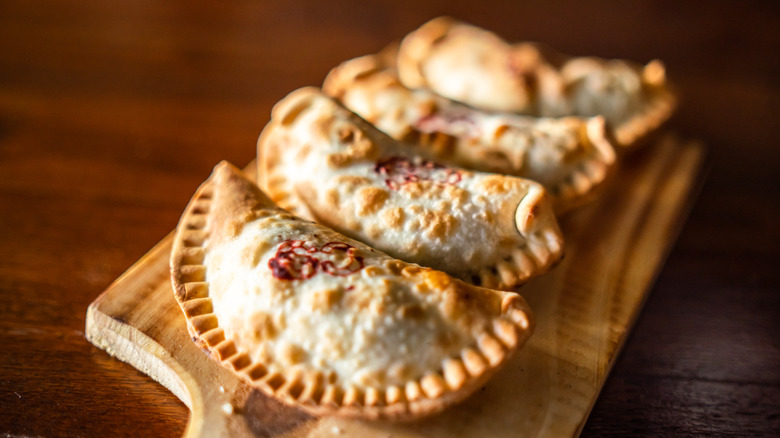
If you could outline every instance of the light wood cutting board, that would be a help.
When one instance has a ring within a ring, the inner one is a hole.
[[[659,142],[625,159],[611,185],[597,201],[565,217],[560,223],[566,239],[566,256],[557,269],[520,289],[536,314],[537,330],[523,349],[481,390],[461,404],[431,418],[409,423],[364,422],[329,417],[317,418],[280,404],[249,387],[208,357],[191,341],[170,284],[168,266],[172,235],[165,238],[116,281],[88,307],[86,333],[92,343],[150,376],[177,395],[192,410],[185,436],[340,437],[509,437],[522,436],[571,437],[579,434],[622,345],[681,226],[699,182],[705,153],[703,146],[668,135]]]

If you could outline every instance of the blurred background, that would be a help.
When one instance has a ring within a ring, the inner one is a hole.
[[[320,84],[329,70],[342,61],[379,50],[437,15],[449,15],[493,30],[509,41],[536,40],[567,54],[629,59],[638,62],[662,59],[682,101],[670,127],[684,137],[703,140],[710,152],[709,176],[638,323],[586,425],[584,436],[607,434],[658,435],[780,434],[780,223],[777,113],[780,103],[780,10],[777,2],[683,1],[353,1],[103,2],[4,0],[0,5],[0,340],[0,434],[54,436],[146,435],[179,436],[183,431],[189,411],[163,387],[87,343],[82,336],[87,304],[174,227],[191,194],[220,159],[244,166],[255,157],[255,143],[274,103],[299,86]]]

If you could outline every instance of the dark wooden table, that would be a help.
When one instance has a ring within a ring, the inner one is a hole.
[[[711,151],[709,176],[646,306],[585,427],[583,435],[780,435],[780,206],[779,202],[780,12],[774,2],[527,2],[419,1],[347,2],[178,2],[168,1],[98,2],[7,0],[0,3],[0,435],[65,436],[179,436],[187,421],[188,409],[162,386],[89,344],[83,336],[85,310],[94,297],[174,227],[189,197],[218,161],[226,159],[242,166],[255,157],[254,144],[275,102],[300,85],[319,85],[329,69],[341,61],[377,50],[436,15],[449,14],[495,30],[510,40],[539,40],[566,53],[664,61],[684,100],[671,128],[690,138],[701,138]]]

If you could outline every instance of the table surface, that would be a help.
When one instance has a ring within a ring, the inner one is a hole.
[[[710,173],[645,307],[587,423],[582,435],[780,435],[780,194],[777,114],[780,98],[780,9],[771,2],[675,2],[667,1],[509,2],[423,1],[256,2],[99,2],[7,0],[0,3],[0,340],[0,434],[43,436],[180,436],[187,421],[188,409],[163,387],[88,343],[83,334],[87,304],[174,227],[188,199],[215,164],[224,158],[242,166],[255,156],[255,142],[275,102],[299,86],[320,84],[329,69],[344,60],[378,50],[436,15],[451,15],[497,31],[508,40],[537,40],[569,54],[627,58],[641,62],[663,59],[683,101],[670,127],[687,138],[700,138],[710,149]]]

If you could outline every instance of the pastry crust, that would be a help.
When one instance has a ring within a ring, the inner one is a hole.
[[[551,194],[556,212],[565,212],[590,200],[612,172],[615,164],[615,153],[602,116],[585,119],[575,117],[553,118],[537,118],[508,113],[493,113],[473,108],[439,96],[427,89],[411,90],[400,83],[394,66],[386,62],[387,56],[368,55],[344,62],[329,73],[322,90],[395,139],[418,144],[425,148],[439,161],[469,169],[523,177],[542,183]]]
[[[561,257],[563,241],[545,190],[540,184],[526,179],[469,171],[436,163],[427,149],[396,141],[315,88],[303,88],[292,93],[274,107],[271,121],[264,130],[258,142],[258,166],[259,184],[275,202],[301,216],[316,221],[401,259],[437,269],[479,285],[510,290],[547,271]]]
[[[623,60],[606,60],[595,58],[570,58],[544,50],[531,43],[509,44],[491,32],[444,16],[430,21],[408,35],[401,44],[397,60],[400,79],[407,87],[429,89],[443,96],[483,109],[494,111],[510,111],[529,115],[546,117],[603,115],[614,129],[618,144],[627,147],[634,145],[656,129],[670,117],[676,105],[676,99],[666,81],[664,65],[656,59],[643,67]]]
[[[256,186],[231,165],[222,163],[198,190],[184,212],[175,235],[171,257],[172,285],[192,336],[211,357],[236,372],[243,379],[273,397],[316,414],[334,414],[359,418],[408,420],[435,413],[463,399],[482,385],[525,341],[533,329],[533,319],[525,301],[517,294],[472,286],[434,270],[403,262],[317,224],[299,219],[274,205]]]

